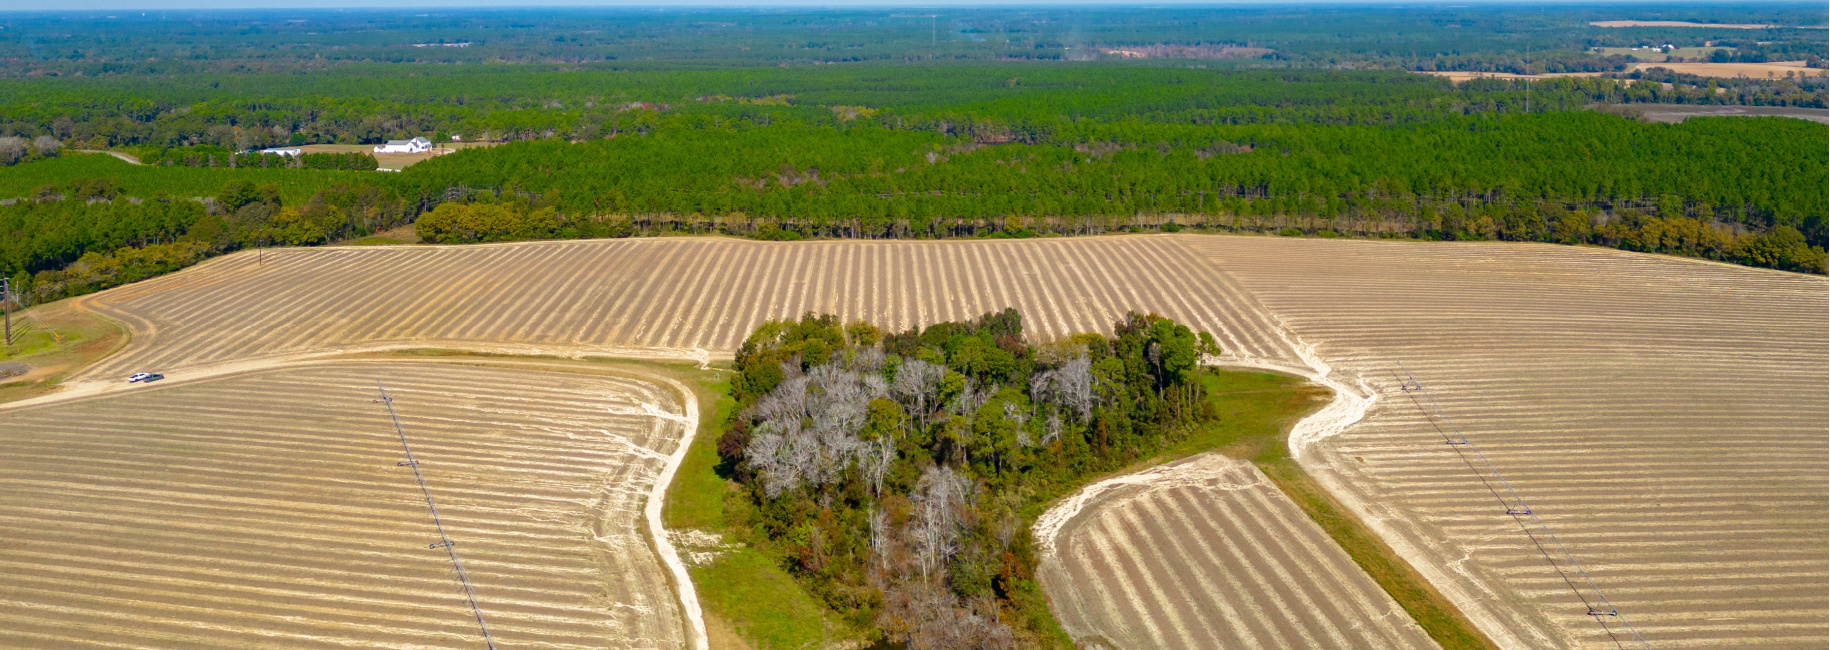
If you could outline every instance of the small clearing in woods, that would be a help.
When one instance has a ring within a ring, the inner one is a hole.
[[[1683,21],[1649,21],[1627,20],[1616,20],[1614,21],[1599,21],[1589,22],[1591,26],[1609,28],[1648,27],[1688,27],[1738,29],[1764,29],[1778,27],[1773,25],[1761,24],[1737,24],[1703,23]]]
[[[1807,68],[1804,61],[1786,61],[1763,63],[1703,63],[1699,62],[1677,63],[1639,63],[1634,66],[1633,71],[1642,71],[1657,68],[1665,68],[1673,72],[1707,77],[1732,78],[1784,79],[1789,73],[1793,76],[1825,76],[1828,71],[1821,68]]]
[[[1821,123],[1830,123],[1830,112],[1820,108],[1737,106],[1678,104],[1594,105],[1595,110],[1617,114],[1649,122],[1678,123],[1693,117],[1722,116],[1765,117],[1774,116],[1808,120]]]
[[[412,154],[406,153],[373,153],[375,145],[312,144],[298,147],[303,153],[369,153],[377,159],[381,169],[395,171],[440,155],[445,155],[465,149],[494,146],[499,143],[479,142],[443,142],[427,153]]]

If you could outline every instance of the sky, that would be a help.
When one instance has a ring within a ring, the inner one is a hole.
[[[1181,0],[978,0],[768,0],[760,2],[737,0],[0,0],[0,13],[8,10],[39,11],[234,9],[327,8],[520,7],[794,7],[827,8],[955,6],[1070,5],[1170,6],[1181,5],[1394,4],[1391,0]],[[1441,0],[1433,2],[1396,2],[1406,6],[1439,6],[1501,3],[1494,0]],[[1539,2],[1513,0],[1506,4],[1584,4],[1577,0]],[[1629,4],[1635,0],[1609,0],[1606,4]],[[1693,4],[1680,0],[1666,4]]]
[[[1133,0],[999,0],[987,3],[982,0],[769,0],[762,2],[748,2],[741,0],[267,0],[0,0],[0,10],[156,10],[276,8],[502,7],[780,7],[839,8],[907,6],[1064,5],[1116,5],[1137,6],[1241,4],[1270,4],[1264,0],[1254,2],[1215,0],[1156,0],[1148,2]]]

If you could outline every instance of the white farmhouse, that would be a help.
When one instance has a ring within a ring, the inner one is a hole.
[[[432,143],[424,137],[416,137],[410,140],[390,140],[386,144],[373,147],[374,153],[425,153],[430,150]]]

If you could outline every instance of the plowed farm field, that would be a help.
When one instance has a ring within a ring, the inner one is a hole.
[[[645,413],[679,411],[678,398],[666,389],[634,379],[434,363],[348,361],[137,388],[124,394],[0,412],[0,595],[0,647],[332,648],[337,647],[481,648],[482,637],[443,549],[421,494],[385,406],[377,403],[376,380],[385,382],[493,637],[503,648],[674,648],[685,638],[679,601],[638,522],[651,485],[682,434],[679,422]]]
[[[1061,623],[1083,646],[1105,648],[1435,648],[1424,631],[1313,522],[1252,464],[1208,453],[1162,467],[1099,492],[1053,534],[1053,548],[1039,575]]]
[[[1358,503],[1379,531],[1498,640],[1509,647],[1642,647],[1617,617],[1590,617],[1584,602],[1597,594],[1577,573],[1566,581],[1459,454],[1401,391],[1392,373],[1403,365],[1562,543],[1631,627],[1654,647],[1824,647],[1830,628],[1826,482],[1829,477],[1826,279],[1599,249],[1525,245],[1201,238],[1188,240],[1313,348],[1339,381],[1376,399],[1360,422],[1308,447],[1304,465],[1342,499]]]
[[[312,249],[271,251],[264,266],[246,253],[89,297],[83,305],[128,324],[134,337],[126,349],[76,378],[71,394],[146,369],[182,379],[312,356],[380,348],[439,347],[560,355],[727,356],[760,321],[818,310],[901,328],[1015,306],[1036,339],[1107,328],[1127,310],[1154,311],[1217,334],[1229,363],[1293,371],[1336,389],[1342,396],[1291,434],[1302,465],[1505,647],[1614,647],[1628,624],[1656,646],[1821,647],[1830,630],[1826,419],[1830,388],[1825,278],[1604,250],[1539,245],[1411,243],[1181,235],[1011,241],[770,243],[708,238],[562,242],[483,246]],[[1566,565],[1552,565],[1453,447],[1447,445],[1391,375],[1402,363],[1562,542],[1599,589],[1571,586]],[[1140,607],[1101,630],[1126,628],[1132,643],[1176,645],[1190,622],[1235,626],[1216,603],[1199,613]],[[1108,593],[1144,593],[1168,579],[1227,585],[1220,561],[1108,573]],[[1370,596],[1365,605],[1294,622],[1280,633],[1329,645],[1348,618],[1385,611]],[[1105,517],[1145,519],[1165,502],[1134,498],[1088,511],[1089,530]],[[1166,527],[1127,531],[1127,543],[1166,550],[1191,541]],[[1621,616],[1590,617],[1587,603],[1602,591]],[[1268,628],[1247,628],[1259,644],[1279,644]],[[1230,517],[1219,502],[1187,502]]]
[[[1173,239],[1136,237],[1015,242],[820,242],[793,244],[705,238],[620,240],[447,247],[317,248],[269,252],[263,265],[251,254],[240,254],[92,297],[86,305],[132,326],[136,339],[127,352],[103,362],[87,376],[111,379],[129,369],[211,365],[324,351],[394,346],[488,346],[505,351],[559,354],[716,354],[728,357],[758,323],[816,310],[896,328],[970,317],[1012,306],[1022,311],[1028,331],[1042,338],[1106,329],[1129,309],[1155,310],[1222,335],[1237,333],[1232,347],[1257,355],[1281,355],[1284,347],[1252,310],[1239,309],[1213,269]]]

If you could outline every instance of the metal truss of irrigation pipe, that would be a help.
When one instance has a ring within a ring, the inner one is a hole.
[[[486,646],[490,650],[497,650],[482,615],[466,573],[455,551],[454,544],[446,532],[426,483],[411,450],[391,398],[378,379],[377,385],[382,401],[387,408],[403,447],[407,460],[398,464],[407,466],[411,468],[422,491],[433,521],[440,537],[440,542],[429,545],[429,549],[443,547],[447,552],[474,616],[483,636]]]
[[[1563,543],[1549,529],[1499,471],[1446,414],[1434,398],[1400,363],[1394,374],[1401,388],[1424,417],[1477,475],[1488,490],[1506,509],[1552,567],[1588,609],[1587,614],[1597,622],[1619,648],[1627,648],[1627,643],[1615,629],[1609,627],[1607,618],[1614,619],[1639,647],[1650,648],[1649,644],[1607,598],[1598,585]],[[1595,599],[1585,594],[1579,583],[1585,583]],[[1564,561],[1560,563],[1555,555],[1561,555]]]

